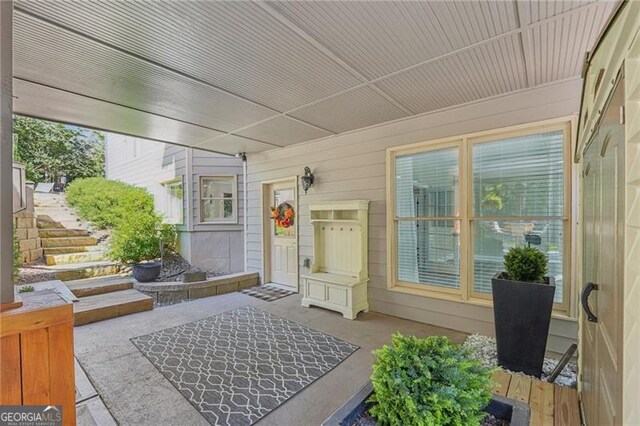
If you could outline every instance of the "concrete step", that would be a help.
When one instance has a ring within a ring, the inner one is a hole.
[[[92,245],[88,246],[76,246],[58,247],[54,247],[44,248],[44,254],[48,255],[67,254],[72,253],[89,252],[100,251],[96,245]]]
[[[75,325],[78,326],[117,317],[153,309],[153,300],[151,297],[132,289],[125,290],[90,296],[80,298],[78,302],[74,303],[74,311]]]
[[[42,239],[42,244],[44,248],[62,247],[77,246],[89,246],[96,245],[97,241],[94,237],[82,236],[76,237],[67,237],[45,238]]]
[[[114,276],[109,276],[68,281],[64,283],[74,295],[81,298],[84,297],[131,289],[133,288],[133,283],[132,278],[126,275],[112,275]]]
[[[78,280],[81,279],[106,276],[118,274],[120,272],[121,266],[114,262],[88,262],[69,265],[54,265],[46,267],[46,269],[55,273],[57,279],[64,281]]]
[[[104,252],[105,251],[98,250],[94,251],[74,252],[62,254],[45,254],[46,265],[64,265],[82,263],[99,261],[103,261],[109,259]]]

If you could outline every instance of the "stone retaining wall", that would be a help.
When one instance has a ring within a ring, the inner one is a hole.
[[[158,282],[144,283],[134,282],[134,289],[153,297],[155,302],[159,304],[171,304],[183,301],[218,295],[237,291],[259,285],[259,274],[254,272],[249,273],[243,272],[211,278],[205,281],[194,282],[190,283],[174,282]]]
[[[19,248],[21,255],[22,263],[30,263],[36,261],[42,257],[44,253],[41,239],[38,232],[36,217],[35,212],[24,210],[13,215],[14,226],[19,244]]]

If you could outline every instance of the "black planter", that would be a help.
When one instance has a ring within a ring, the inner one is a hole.
[[[509,370],[537,377],[541,377],[555,292],[555,283],[552,277],[545,278],[548,284],[514,281],[506,279],[504,273],[497,273],[492,279],[493,305],[498,357],[499,365]]]
[[[349,426],[353,425],[355,420],[364,413],[369,407],[366,402],[373,392],[372,384],[369,380],[365,385],[344,404],[322,423],[322,426]],[[530,422],[530,410],[529,406],[521,402],[495,395],[494,395],[488,406],[483,410],[487,413],[492,415],[498,419],[510,422],[510,426],[528,426]]]
[[[133,277],[139,282],[150,282],[155,280],[160,274],[162,266],[160,262],[150,262],[148,263],[134,264],[132,267],[132,273]]]

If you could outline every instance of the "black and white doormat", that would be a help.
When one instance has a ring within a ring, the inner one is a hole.
[[[260,286],[254,287],[247,289],[241,290],[241,293],[264,300],[270,302],[290,295],[295,294],[293,291],[282,289],[278,287],[267,284]]]
[[[266,415],[302,389],[334,368],[357,350],[358,346],[252,307],[243,307],[229,312],[131,339],[133,343],[151,362],[212,425],[251,425]]]

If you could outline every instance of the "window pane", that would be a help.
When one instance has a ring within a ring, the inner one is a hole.
[[[283,189],[278,189],[274,190],[273,194],[274,200],[274,207],[278,208],[277,207],[284,203],[290,204],[292,210],[295,205],[295,192],[294,188],[285,188]],[[290,222],[289,227],[280,226],[274,222],[274,235],[278,237],[295,237],[295,232],[296,228],[294,225],[297,218],[295,217],[296,213],[294,210],[294,216]]]
[[[231,177],[214,177],[210,178],[202,178],[202,198],[233,198],[233,185],[234,179]]]
[[[231,219],[234,217],[233,208],[233,200],[221,199],[214,199],[210,200],[202,200],[203,216],[203,220],[227,219]]]
[[[397,280],[411,283],[438,285],[453,288],[460,288],[460,272],[459,221],[398,221],[397,264]]]
[[[555,303],[562,303],[563,273],[563,220],[553,220],[551,221],[479,221],[474,223],[474,253],[473,257],[474,265],[474,291],[485,293],[491,293],[491,279],[495,273],[504,271],[503,256],[512,247],[527,245],[527,236],[540,237],[540,245],[531,244],[549,256],[549,270],[547,275],[555,277],[556,285]]]
[[[396,157],[396,185],[396,216],[401,217],[449,217],[458,215],[458,148],[453,148],[444,149],[400,156]]]
[[[564,179],[563,166],[563,131],[556,131],[473,145],[473,168],[474,214],[481,217],[494,216],[562,216],[564,201],[563,183]]]
[[[167,223],[178,224],[183,224],[183,193],[182,182],[173,182],[165,185],[164,215]]]

